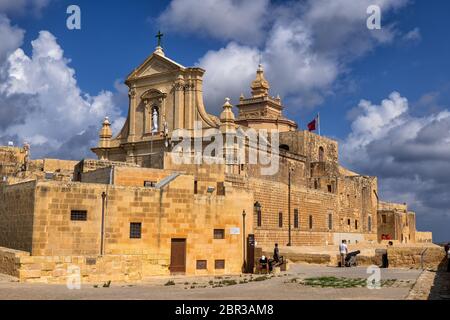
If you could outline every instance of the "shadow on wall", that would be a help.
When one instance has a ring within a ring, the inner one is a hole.
[[[429,294],[428,300],[450,300],[450,272],[447,271],[449,261],[446,257],[439,265],[438,269],[437,269],[435,278]]]

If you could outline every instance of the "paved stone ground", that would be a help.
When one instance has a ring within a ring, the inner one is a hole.
[[[15,282],[14,278],[6,276],[0,276],[0,299],[7,300],[15,299],[58,300],[89,300],[93,299],[108,300],[114,299],[127,300],[215,300],[219,299],[240,300],[340,300],[357,299],[365,300],[384,299],[391,300],[406,299],[411,289],[421,272],[416,270],[396,269],[382,269],[382,279],[398,279],[395,285],[377,290],[370,290],[366,288],[348,288],[344,289],[311,287],[291,282],[292,278],[302,279],[310,277],[331,276],[353,278],[367,278],[366,268],[338,268],[308,265],[292,265],[289,272],[276,276],[264,281],[255,281],[243,284],[212,288],[208,281],[220,282],[234,280],[238,283],[250,278],[249,276],[215,277],[197,277],[153,278],[134,285],[114,283],[108,288],[103,288],[101,284],[96,288],[91,284],[83,284],[81,290],[70,290],[64,285],[23,284]],[[172,286],[164,286],[169,280],[173,280],[176,284]],[[253,275],[253,280],[259,276]]]
[[[427,270],[422,273],[408,296],[406,300],[450,300],[450,273],[443,271],[429,271]]]

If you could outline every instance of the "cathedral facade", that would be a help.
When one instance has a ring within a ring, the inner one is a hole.
[[[235,109],[227,98],[219,117],[208,114],[203,101],[203,69],[185,67],[167,57],[160,46],[127,77],[126,84],[129,88],[129,107],[127,119],[120,133],[113,137],[109,120],[105,118],[100,131],[98,145],[91,150],[99,157],[75,162],[50,159],[29,160],[30,146],[0,148],[0,256],[0,271],[17,276],[24,281],[60,282],[67,279],[69,266],[79,266],[84,281],[112,280],[135,281],[151,275],[186,274],[202,275],[239,273],[251,265],[253,247],[272,246],[335,246],[343,240],[353,244],[377,244],[389,241],[405,244],[431,240],[431,234],[422,233],[416,237],[415,214],[404,205],[384,203],[379,197],[377,178],[353,172],[339,165],[339,144],[331,139],[299,128],[298,124],[284,116],[282,98],[270,96],[270,85],[265,76],[263,66],[258,66],[249,97],[241,96]],[[270,161],[249,161],[255,155],[265,154]]]

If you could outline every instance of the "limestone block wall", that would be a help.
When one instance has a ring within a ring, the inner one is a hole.
[[[30,252],[32,247],[32,240],[34,220],[35,198],[35,191],[36,183],[33,181],[30,182],[0,186],[0,246],[18,250],[21,250]]]
[[[156,183],[169,176],[174,172],[167,170],[141,168],[137,169],[136,168],[120,167],[115,167],[113,177],[113,184],[120,186],[128,186],[143,187],[145,181],[156,182]]]
[[[243,230],[242,211],[251,212],[254,203],[252,194],[244,190],[240,190],[229,187],[224,197],[212,194],[194,195],[194,176],[181,175],[162,190],[150,188],[81,183],[68,183],[44,181],[37,182],[32,247],[27,249],[35,256],[86,256],[99,255],[101,251],[101,239],[102,211],[105,218],[104,251],[105,255],[150,255],[168,270],[171,251],[171,239],[186,239],[187,247],[187,257],[186,270],[187,274],[230,273],[239,273],[242,265]],[[138,239],[130,239],[130,223],[142,223],[142,237]],[[87,214],[87,221],[71,221],[71,210],[84,210]],[[246,235],[253,232],[253,218],[249,213],[246,220]],[[196,270],[196,260],[207,260],[207,270]],[[214,229],[224,229],[225,239],[214,239]],[[225,260],[225,269],[215,270],[215,260]],[[104,203],[102,193],[107,194]]]
[[[200,164],[193,164],[195,163],[193,158],[190,159],[188,163],[182,164],[178,164],[175,160],[174,162],[173,154],[166,152],[164,160],[164,169],[167,170],[186,173],[193,176],[194,178],[193,186],[196,185],[196,194],[207,194],[208,188],[212,187],[215,189],[213,194],[217,194],[218,188],[218,183],[225,183],[226,166],[223,164],[207,164],[205,161]],[[225,188],[225,194],[227,189]]]
[[[392,267],[421,268],[421,256],[423,252],[423,256],[424,268],[435,268],[445,261],[446,257],[443,248],[436,246],[431,247],[394,247],[388,248],[388,252],[389,266]]]
[[[416,242],[419,243],[432,243],[433,241],[432,232],[416,232]]]
[[[10,275],[16,277],[20,277],[20,259],[23,257],[28,257],[31,255],[27,252],[0,247],[0,273]]]
[[[333,235],[338,221],[337,217],[336,198],[334,194],[292,186],[291,193],[291,236],[293,245],[323,245],[333,242]],[[255,234],[258,245],[264,245],[272,246],[275,242],[285,246],[288,242],[289,219],[288,208],[288,187],[286,184],[276,183],[266,180],[258,179],[249,179],[250,190],[253,190],[255,199],[261,206],[261,226],[258,226],[258,213],[253,209],[253,214]],[[294,215],[298,210],[298,228],[296,228]],[[330,230],[329,217],[330,213],[332,218]],[[280,214],[281,212],[282,224],[280,228]],[[310,216],[312,219],[312,228],[310,228]]]

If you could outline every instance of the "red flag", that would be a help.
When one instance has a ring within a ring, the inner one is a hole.
[[[311,132],[316,130],[317,128],[317,119],[316,117],[313,121],[308,124],[308,130]]]

